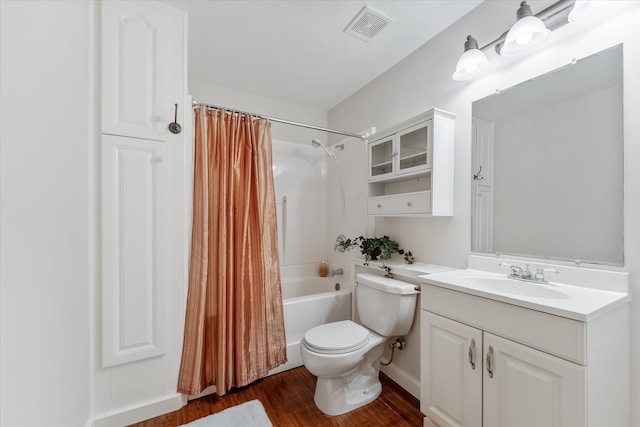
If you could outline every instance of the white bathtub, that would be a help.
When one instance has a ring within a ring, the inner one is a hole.
[[[286,278],[282,280],[283,307],[287,347],[288,362],[268,373],[273,374],[297,367],[302,366],[302,362],[299,348],[301,339],[306,331],[315,326],[330,322],[351,319],[351,291],[343,276],[322,278],[316,276],[312,277]],[[335,290],[336,283],[340,284],[341,290]]]

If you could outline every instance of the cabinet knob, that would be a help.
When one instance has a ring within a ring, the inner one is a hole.
[[[407,206],[410,206],[408,207],[412,206],[412,202],[410,201],[409,201],[407,202]]]
[[[381,208],[383,206],[381,204],[377,204],[377,208]]]

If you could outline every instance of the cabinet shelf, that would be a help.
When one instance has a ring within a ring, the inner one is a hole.
[[[400,159],[401,163],[403,161],[410,160],[414,159],[419,158],[422,156],[424,156],[426,161],[427,152],[426,150],[420,152],[402,157]]]
[[[372,169],[387,168],[391,169],[392,165],[392,162],[390,161],[384,161],[386,162],[382,162],[372,165],[371,167]]]

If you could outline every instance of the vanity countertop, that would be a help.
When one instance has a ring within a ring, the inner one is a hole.
[[[393,276],[401,276],[411,278],[415,278],[432,274],[459,270],[457,268],[422,262],[417,262],[410,264],[400,261],[385,260],[384,265],[391,268]],[[382,271],[383,262],[379,261],[370,260],[368,266],[364,264],[364,258],[351,258],[355,265],[376,270],[377,271]]]
[[[418,276],[420,282],[444,288],[527,308],[584,322],[592,320],[608,311],[629,301],[629,297],[626,293],[551,282],[544,284],[508,279],[506,275],[471,269],[465,269]]]

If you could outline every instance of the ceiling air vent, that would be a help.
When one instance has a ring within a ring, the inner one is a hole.
[[[367,6],[366,5],[350,23],[344,31],[345,33],[365,41],[369,41],[388,25],[393,22],[393,20],[379,12],[374,10]]]

